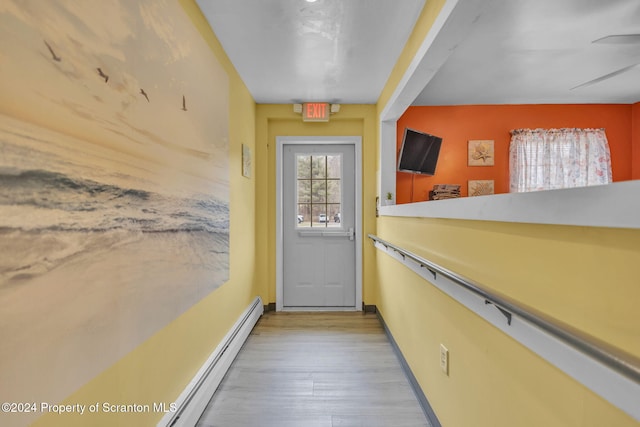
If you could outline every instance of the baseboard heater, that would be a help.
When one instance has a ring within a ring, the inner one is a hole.
[[[263,306],[261,298],[257,297],[249,306],[239,318],[235,324],[212,353],[205,363],[180,395],[175,401],[177,408],[176,412],[166,414],[157,425],[157,427],[194,427],[236,356],[263,312]]]

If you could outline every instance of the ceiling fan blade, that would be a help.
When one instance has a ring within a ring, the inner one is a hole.
[[[607,74],[595,79],[579,85],[569,89],[572,90],[596,84],[611,78],[626,72],[636,67],[640,66],[640,62],[632,65],[625,67],[611,73]]]
[[[610,35],[600,38],[596,40],[592,41],[592,43],[606,44],[631,44],[640,43],[640,34],[621,34],[617,35]]]

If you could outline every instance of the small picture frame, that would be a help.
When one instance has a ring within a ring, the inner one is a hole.
[[[495,193],[494,184],[494,180],[468,180],[468,197],[487,195],[491,195]]]
[[[251,166],[252,162],[251,155],[251,148],[244,144],[242,144],[242,175],[247,178],[251,178]]]
[[[468,166],[494,166],[494,140],[468,140]]]

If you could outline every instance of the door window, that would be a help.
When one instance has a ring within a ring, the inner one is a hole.
[[[332,154],[320,155],[314,154],[296,154],[297,202],[297,226],[307,228],[341,227],[342,179],[342,154]]]

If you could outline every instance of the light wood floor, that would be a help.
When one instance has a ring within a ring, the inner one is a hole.
[[[429,425],[406,378],[378,319],[374,314],[350,313],[279,313],[270,312],[261,318],[219,387],[197,425],[199,427],[269,427],[349,427],[353,426],[372,427],[420,427]]]

